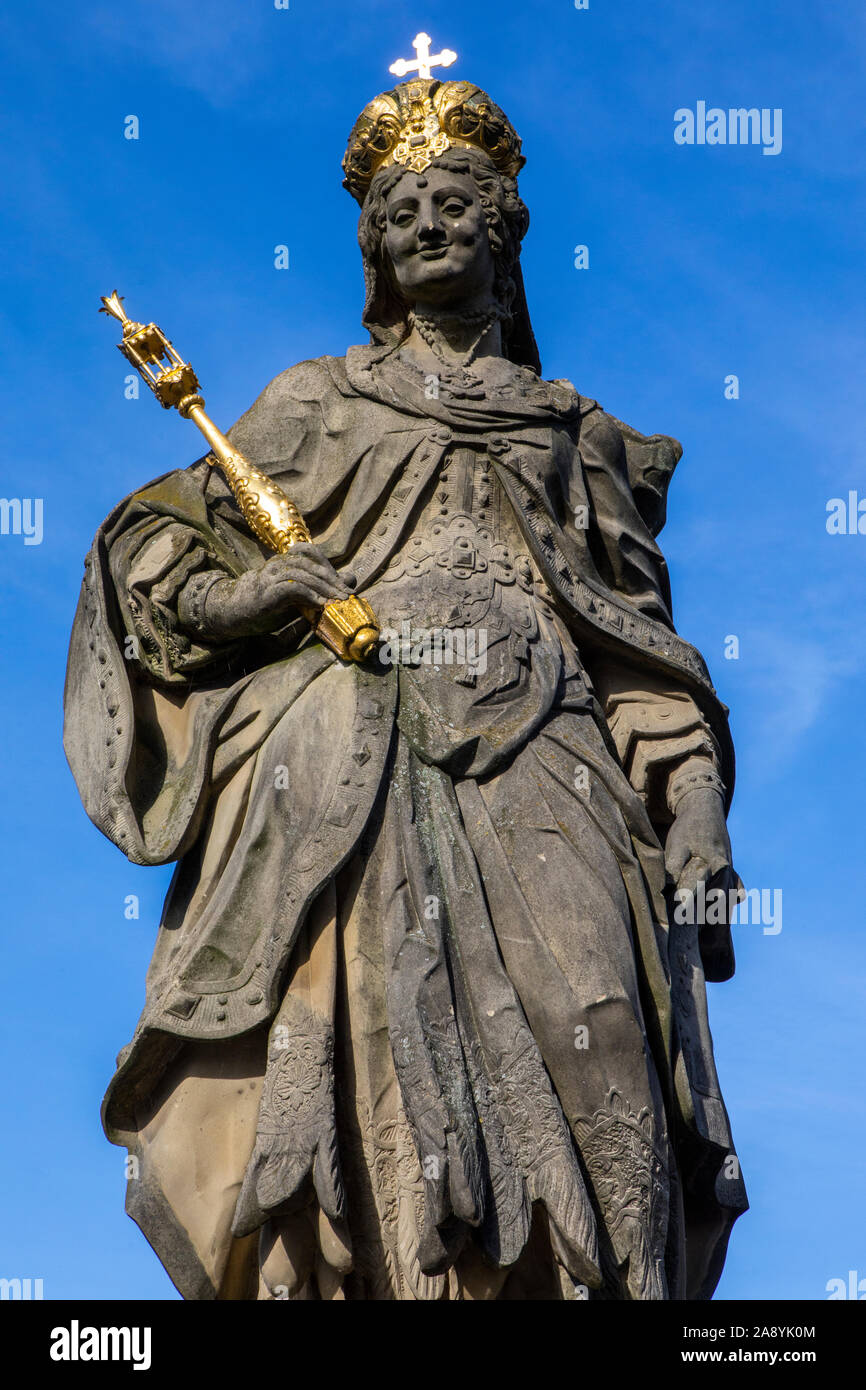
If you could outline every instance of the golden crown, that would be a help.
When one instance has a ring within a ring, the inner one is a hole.
[[[418,40],[429,40],[427,35],[419,35],[414,44],[420,60],[414,64],[399,60],[390,70],[398,75],[417,66],[419,75],[374,98],[363,110],[353,127],[343,161],[344,185],[362,205],[375,173],[388,164],[399,164],[415,172],[423,172],[437,156],[452,147],[476,148],[488,155],[499,172],[514,178],[525,164],[519,137],[503,112],[481,88],[464,81],[441,81],[430,76],[430,64],[437,61],[447,65],[457,57],[448,49],[433,60],[418,47]]]

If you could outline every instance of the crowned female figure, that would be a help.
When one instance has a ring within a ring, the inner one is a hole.
[[[88,558],[69,659],[66,747],[88,814],[136,864],[176,863],[147,980],[146,1006],[104,1099],[106,1135],[131,1151],[126,1207],[187,1299],[695,1299],[711,1297],[745,1196],[713,1060],[704,983],[733,973],[729,928],[676,910],[702,884],[735,885],[725,820],[734,774],[727,718],[699,653],[674,632],[666,565],[656,542],[680,445],[627,427],[564,380],[543,380],[519,264],[529,214],[519,196],[520,140],[502,111],[472,83],[416,76],[370,102],[353,128],[344,162],[345,185],[359,202],[369,344],[300,363],[276,377],[233,428],[231,442],[298,502],[314,540],[272,557],[246,527],[231,490],[205,459],[159,478],[121,502],[99,530]],[[372,660],[345,664],[316,639],[299,613],[354,590],[371,602],[384,638]]]

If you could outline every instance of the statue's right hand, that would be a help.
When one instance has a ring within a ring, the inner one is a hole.
[[[236,579],[227,579],[214,585],[206,597],[206,623],[215,636],[228,637],[258,634],[278,629],[299,610],[319,610],[331,599],[347,597],[351,591],[331,564],[317,547],[311,544],[298,544],[284,554],[273,556],[258,569],[247,571]]]

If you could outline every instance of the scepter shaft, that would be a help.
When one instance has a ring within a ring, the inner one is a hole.
[[[254,466],[228,439],[205,412],[203,399],[198,392],[181,399],[178,404],[179,413],[195,423],[210,445],[209,463],[218,465],[226,478],[250,528],[265,544],[278,553],[286,553],[295,543],[311,543],[311,534],[299,511],[279,486]]]
[[[123,325],[123,338],[118,348],[139,373],[165,409],[176,407],[181,415],[194,421],[212,449],[207,461],[220,467],[251,531],[275,553],[285,553],[296,543],[311,543],[311,534],[297,507],[274,481],[255,467],[229,440],[207,414],[196,375],[190,364],[183,360],[156,324],[143,324],[130,320],[122,306],[122,299],[115,290],[111,296],[102,297],[102,311],[117,319]],[[347,598],[328,601],[322,610],[297,605],[322,641],[343,659],[360,661],[370,654],[380,636],[374,613],[365,599],[353,594]]]

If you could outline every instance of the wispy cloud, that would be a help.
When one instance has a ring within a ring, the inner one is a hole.
[[[825,625],[819,640],[800,631],[760,628],[744,634],[742,646],[748,653],[748,662],[743,662],[744,683],[749,685],[757,714],[749,732],[761,751],[756,764],[763,778],[774,776],[792,764],[801,753],[803,742],[835,697],[840,685],[866,671],[866,651],[863,644],[851,645],[849,635],[840,622],[838,633]]]

